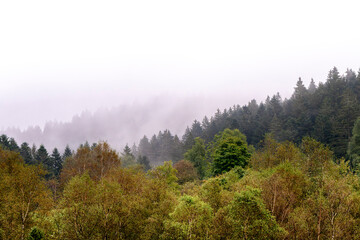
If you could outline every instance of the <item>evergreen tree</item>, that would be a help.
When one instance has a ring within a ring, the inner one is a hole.
[[[189,127],[187,127],[184,134],[182,138],[182,141],[184,148],[185,151],[189,150],[193,145],[194,143],[194,139],[195,139]]]
[[[66,147],[62,156],[62,161],[64,162],[66,158],[73,156],[72,155],[72,151],[69,146],[70,145],[66,145]]]
[[[15,138],[10,138],[9,140],[9,144],[8,148],[11,152],[12,151],[20,152],[20,149],[18,145],[14,139]]]
[[[146,156],[143,156],[139,155],[137,159],[137,163],[143,166],[144,167],[144,171],[146,172],[151,169],[150,163]]]
[[[148,159],[151,154],[151,145],[148,138],[145,135],[140,141],[138,147],[138,154],[142,156],[147,156]]]
[[[311,81],[309,85],[307,91],[309,91],[307,92],[311,94],[315,93],[315,92],[317,88],[315,83],[312,77],[311,80]]]
[[[39,164],[43,164],[46,169],[51,169],[51,164],[49,156],[47,151],[44,145],[40,145],[39,149],[36,152],[35,158],[38,165]]]
[[[130,147],[126,144],[126,146],[124,147],[121,159],[122,161],[122,165],[123,167],[127,167],[135,164],[135,158],[131,151]]]
[[[356,121],[352,131],[352,136],[350,141],[348,145],[348,148],[347,153],[350,160],[350,164],[353,170],[358,171],[360,170],[359,168],[360,166],[360,119],[359,117]]]
[[[54,175],[55,177],[59,177],[60,173],[62,169],[62,163],[63,163],[59,152],[57,148],[54,148],[54,149],[50,158],[51,167],[51,171]]]
[[[196,120],[195,119],[192,125],[191,130],[192,135],[194,138],[199,137],[203,136],[202,135],[202,128],[200,122]]]
[[[23,158],[25,163],[28,164],[33,164],[35,163],[31,153],[31,149],[28,144],[28,143],[25,142],[21,144],[20,150],[20,154]]]
[[[38,164],[36,156],[37,148],[35,144],[34,143],[31,149],[31,151],[32,159],[33,159],[35,164]]]
[[[10,143],[9,142],[9,138],[4,134],[0,136],[0,145],[3,149],[10,150],[9,147]]]

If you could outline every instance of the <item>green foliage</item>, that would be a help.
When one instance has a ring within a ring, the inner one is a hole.
[[[131,151],[130,147],[127,145],[126,145],[123,151],[121,159],[122,163],[122,164],[123,167],[127,167],[132,166],[136,164],[135,158]]]
[[[56,178],[58,178],[61,172],[62,168],[62,160],[59,152],[57,148],[54,148],[54,149],[51,156],[50,157],[50,161],[51,165],[49,171],[51,171]]]
[[[213,211],[210,206],[202,201],[195,197],[184,195],[186,196],[181,197],[180,201],[173,213],[170,214],[170,220],[165,221],[165,231],[163,235],[162,234],[162,239],[187,239],[192,240],[199,239],[210,239],[210,233],[212,226]]]
[[[234,199],[229,205],[224,208],[224,211],[219,211],[215,218],[220,218],[226,221],[224,225],[230,227],[227,231],[227,239],[279,239],[285,235],[286,231],[277,224],[274,218],[266,208],[260,196],[260,190],[256,189],[250,189],[235,194]],[[221,232],[222,225],[218,223],[215,227],[215,234]]]
[[[68,144],[65,148],[64,152],[62,156],[62,161],[64,162],[66,159],[67,158],[72,156],[72,152]]]
[[[73,176],[80,175],[88,171],[88,173],[92,179],[99,180],[103,177],[112,169],[117,167],[121,165],[121,161],[118,155],[115,150],[111,149],[109,145],[105,142],[100,142],[92,149],[89,147],[79,147],[74,155],[66,158],[60,176],[61,181],[62,185],[69,181]]]
[[[348,145],[348,148],[347,153],[349,157],[351,166],[355,171],[359,171],[360,157],[360,119],[359,117],[356,121],[352,131],[352,136]]]
[[[200,138],[195,138],[195,140],[194,144],[191,149],[190,149],[184,154],[184,158],[189,161],[193,163],[195,168],[196,168],[200,179],[203,179],[205,175],[205,171],[207,166],[205,158],[206,158],[206,150],[204,141]]]
[[[31,230],[31,231],[29,235],[28,240],[39,240],[44,239],[44,235],[42,231],[39,229],[35,227]]]
[[[247,150],[246,142],[244,142],[244,136],[237,130],[233,130],[227,129],[220,134],[216,136],[215,141],[212,145],[211,154],[213,161],[213,169],[214,175],[222,174],[223,173],[229,171],[236,166],[239,166],[243,168],[247,166],[250,156]]]
[[[29,143],[24,142],[22,145],[21,143],[20,154],[23,158],[25,163],[28,164],[33,164],[35,163],[31,153],[31,149],[28,144]]]
[[[137,159],[137,164],[139,164],[143,166],[144,167],[144,171],[146,172],[151,169],[150,163],[146,156],[143,156],[139,155]]]
[[[178,188],[178,184],[177,183],[178,179],[176,176],[177,171],[176,169],[172,167],[172,162],[170,161],[166,162],[164,162],[164,164],[153,169],[149,171],[148,170],[148,175],[153,178],[157,179],[166,183],[169,187],[173,189],[177,189]]]
[[[0,239],[25,239],[31,229],[33,222],[33,218],[36,212],[44,211],[52,207],[52,203],[49,191],[46,188],[43,178],[45,173],[43,169],[39,166],[28,166],[24,164],[22,159],[18,153],[0,149],[0,235]]]

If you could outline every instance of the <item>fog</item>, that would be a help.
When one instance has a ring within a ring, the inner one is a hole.
[[[298,77],[302,77],[306,86],[313,77],[316,83],[325,81],[328,71],[335,65],[342,74],[348,68],[359,70],[360,56],[358,22],[358,1],[241,1],[183,1],[179,2],[167,1],[15,1],[0,2],[0,131],[21,141],[61,147],[66,143],[76,146],[86,140],[90,141],[107,140],[118,149],[125,144],[136,142],[145,134],[149,136],[165,129],[180,135],[194,119],[200,120],[206,115],[210,116],[218,109],[228,108],[235,104],[244,105],[252,99],[262,101],[269,95],[280,93],[283,98],[290,97]]]
[[[68,145],[75,150],[79,145],[87,141],[91,144],[100,141],[106,141],[110,143],[112,147],[118,150],[122,150],[125,145],[138,144],[138,141],[145,135],[150,136],[166,129],[170,129],[172,133],[182,136],[186,127],[192,123],[195,119],[201,119],[206,115],[215,111],[216,99],[206,99],[198,97],[189,98],[180,100],[170,96],[163,96],[155,98],[144,103],[134,103],[111,108],[101,108],[93,112],[89,111],[84,111],[77,115],[73,116],[71,120],[62,122],[56,121],[52,121],[46,122],[43,127],[37,125],[28,127],[24,129],[12,127],[3,130],[3,133],[15,138],[19,143],[26,142],[37,145],[43,144],[48,148],[52,148],[56,147],[62,150]]]

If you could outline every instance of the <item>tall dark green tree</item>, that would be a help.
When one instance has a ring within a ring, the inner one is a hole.
[[[10,138],[9,141],[9,150],[12,151],[20,152],[20,148],[14,138]]]
[[[54,175],[54,176],[58,178],[61,172],[62,168],[62,166],[63,162],[59,152],[57,148],[54,148],[54,149],[51,156],[50,157],[51,169],[49,169]]]
[[[51,164],[50,160],[49,155],[44,145],[40,145],[39,149],[36,152],[35,159],[37,164],[43,164],[46,169],[51,169]]]
[[[10,143],[9,142],[9,138],[4,134],[0,136],[0,145],[3,149],[10,150],[9,147]]]
[[[21,144],[20,150],[20,154],[23,158],[25,163],[28,164],[33,164],[35,163],[31,153],[31,149],[28,144],[28,143],[25,142]]]
[[[143,166],[144,167],[144,171],[146,172],[151,169],[150,163],[146,156],[143,156],[139,155],[137,159],[137,163]]]
[[[70,145],[66,145],[64,152],[62,156],[62,161],[64,162],[66,158],[71,157],[72,155],[72,151],[69,146]]]
[[[183,146],[184,144],[184,149],[185,151],[189,150],[193,146],[195,142],[195,138],[192,133],[189,127],[187,127],[184,134],[182,138]]]
[[[350,160],[350,164],[353,170],[354,169],[355,171],[359,171],[360,163],[360,118],[358,118],[355,123],[354,128],[353,126],[352,136],[350,141],[348,145],[348,148],[347,153]]]

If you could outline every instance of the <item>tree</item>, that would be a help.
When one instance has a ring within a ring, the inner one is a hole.
[[[135,158],[131,151],[130,147],[127,145],[126,145],[123,151],[122,156],[122,163],[123,167],[128,167],[132,165],[135,165],[136,161],[135,163]]]
[[[71,157],[73,155],[72,151],[69,146],[70,145],[66,145],[64,152],[62,156],[62,161],[64,162],[66,158]]]
[[[315,92],[317,88],[315,83],[312,77],[311,80],[311,81],[309,85],[307,91],[309,91],[307,92],[311,94],[315,93]]]
[[[156,179],[157,179],[167,184],[167,186],[168,186],[173,189],[177,189],[178,188],[178,184],[176,183],[178,179],[176,176],[177,169],[176,171],[176,169],[172,167],[172,162],[170,161],[166,161],[168,162],[164,162],[164,164],[153,169],[149,171],[148,170],[148,175],[153,178]]]
[[[58,178],[62,169],[62,159],[59,152],[57,148],[54,148],[54,149],[51,156],[50,157],[51,161],[50,161],[52,165],[52,172],[56,178]]]
[[[174,167],[177,171],[176,175],[178,179],[179,184],[183,184],[186,182],[193,181],[199,178],[196,170],[191,162],[186,160],[182,160],[173,165],[175,166]]]
[[[66,158],[63,167],[60,178],[62,183],[63,184],[70,180],[73,176],[80,175],[88,171],[88,173],[92,179],[99,180],[109,172],[113,168],[117,167],[121,165],[121,161],[116,151],[111,149],[109,145],[105,142],[99,142],[94,149],[83,147],[78,148],[76,152],[73,156]]]
[[[64,234],[63,239],[95,239],[97,227],[99,220],[97,216],[96,199],[96,184],[90,177],[86,172],[85,174],[78,176],[73,177],[65,187],[62,200],[60,206],[64,212],[63,222]]]
[[[47,168],[51,166],[50,161],[48,153],[44,145],[40,145],[39,149],[36,152],[35,158],[37,162],[37,164],[42,164]]]
[[[244,142],[244,138],[242,134],[237,130],[226,129],[216,136],[213,145],[211,156],[213,160],[213,171],[214,175],[218,175],[229,171],[236,166],[241,166],[239,167],[245,168],[249,162],[250,156],[247,149],[246,141]]]
[[[233,201],[227,206],[225,208],[218,211],[215,217],[214,235],[219,239],[280,239],[285,236],[286,231],[277,224],[274,218],[266,208],[260,196],[260,189],[250,189],[235,194]]]
[[[348,148],[347,153],[349,157],[350,161],[350,166],[351,166],[353,170],[358,171],[360,170],[359,168],[360,160],[360,118],[358,118],[355,123],[352,132],[352,136],[348,145]]]
[[[0,146],[4,149],[9,150],[9,138],[4,134],[3,133],[0,137]]]
[[[41,166],[29,166],[24,164],[19,154],[9,151],[0,149],[0,239],[20,239],[24,240],[26,235],[28,235],[33,223],[33,217],[35,213],[49,208],[52,204],[50,195],[48,190],[46,189],[43,177],[45,173]]]
[[[184,154],[184,158],[189,161],[193,163],[195,168],[196,168],[198,174],[201,179],[205,176],[206,165],[206,161],[205,156],[206,158],[206,152],[204,140],[200,138],[196,138],[195,140],[195,144]]]
[[[183,136],[182,137],[182,142],[184,146],[184,149],[185,151],[191,148],[195,142],[194,139],[195,139],[189,127],[187,127]]]
[[[150,163],[146,156],[143,156],[139,155],[137,159],[137,163],[143,166],[144,167],[144,171],[146,172],[151,169]]]
[[[23,158],[25,163],[28,164],[34,164],[34,160],[31,153],[31,149],[28,144],[28,143],[25,142],[21,144],[20,150],[20,154]]]
[[[170,215],[171,220],[165,222],[165,231],[161,239],[187,239],[192,240],[209,239],[211,235],[210,236],[210,231],[212,227],[213,212],[210,206],[199,199],[195,197],[184,195],[186,196],[181,197],[180,202],[175,209]]]
[[[20,149],[14,138],[10,138],[9,143],[9,150],[12,151],[20,152]]]

